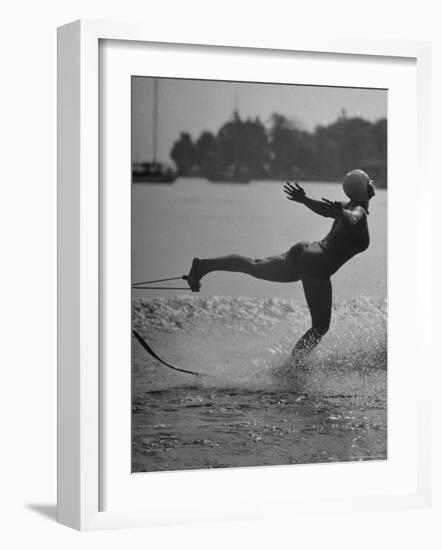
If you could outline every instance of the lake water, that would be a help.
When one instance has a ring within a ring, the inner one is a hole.
[[[387,193],[379,189],[371,205],[369,220],[371,243],[369,249],[342,267],[333,277],[334,304],[331,328],[318,347],[296,368],[289,354],[294,344],[311,323],[299,283],[279,284],[260,281],[240,274],[218,273],[205,277],[200,294],[183,291],[133,291],[133,324],[160,356],[175,365],[212,375],[197,378],[167,370],[133,341],[133,472],[145,471],[384,459],[387,452],[387,324],[386,296],[387,282]],[[213,256],[236,252],[256,258],[282,252],[300,240],[318,240],[326,234],[331,222],[284,198],[281,182],[254,182],[250,184],[212,184],[204,180],[181,179],[172,185],[134,185],[132,197],[132,274],[133,282],[186,274],[194,256]],[[304,187],[311,197],[344,200],[339,184],[307,183]]]

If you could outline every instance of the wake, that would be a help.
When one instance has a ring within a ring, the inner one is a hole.
[[[199,385],[203,387],[228,388],[235,387],[257,391],[261,389],[291,387],[302,388],[309,391],[319,387],[333,391],[352,380],[359,386],[363,376],[370,373],[372,378],[377,371],[387,373],[387,308],[385,299],[360,298],[338,304],[333,309],[331,328],[316,349],[303,358],[293,359],[291,352],[298,338],[309,328],[310,321],[308,307],[295,301],[278,298],[248,298],[176,296],[133,301],[133,327],[143,335],[161,357],[180,367],[205,373],[214,378],[204,377],[189,381],[189,375],[170,372],[142,350],[136,341],[133,346],[133,388],[154,389],[160,387],[178,387]]]

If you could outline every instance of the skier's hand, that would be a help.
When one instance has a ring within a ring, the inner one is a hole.
[[[290,182],[286,182],[284,186],[284,191],[288,199],[299,203],[303,203],[305,199],[306,194],[303,188],[295,181],[294,187]]]

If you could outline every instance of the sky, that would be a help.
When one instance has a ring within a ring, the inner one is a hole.
[[[271,114],[276,112],[289,118],[308,131],[314,130],[317,125],[325,125],[335,121],[344,108],[348,117],[358,116],[373,121],[387,116],[387,90],[382,90],[277,84],[247,83],[159,78],[158,83],[158,99],[157,103],[158,129],[157,138],[158,156],[157,160],[170,163],[170,152],[174,142],[182,132],[189,132],[195,141],[203,130],[207,130],[216,133],[223,124],[232,117],[233,111],[237,109],[241,118],[258,116],[265,125],[269,122]],[[138,162],[152,160],[153,150],[153,131],[154,79],[149,77],[132,77],[132,147],[133,161]]]

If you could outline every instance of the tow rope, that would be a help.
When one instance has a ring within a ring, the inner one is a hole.
[[[137,331],[133,329],[132,332],[133,335],[145,351],[165,366],[173,370],[197,376],[213,376],[207,374],[194,371],[177,367],[167,362],[158,356],[141,335]],[[156,280],[136,282],[132,284],[132,288],[138,290],[183,290],[192,291],[190,287],[149,286],[153,284],[177,280],[187,280],[187,275],[177,277],[165,278]],[[199,290],[193,290],[193,292],[198,292]]]
[[[152,284],[170,281],[179,280],[187,280],[186,274],[181,276],[161,279],[148,281],[137,282],[132,284],[132,288],[136,290],[182,290],[195,292],[199,292],[199,289],[193,290],[188,287],[182,287],[160,286],[151,286]]]
[[[196,376],[214,376],[207,374],[193,371],[177,367],[167,362],[158,356],[137,331],[133,329],[132,332],[136,339],[146,352],[150,354],[154,358],[165,366],[176,371],[182,372]]]

